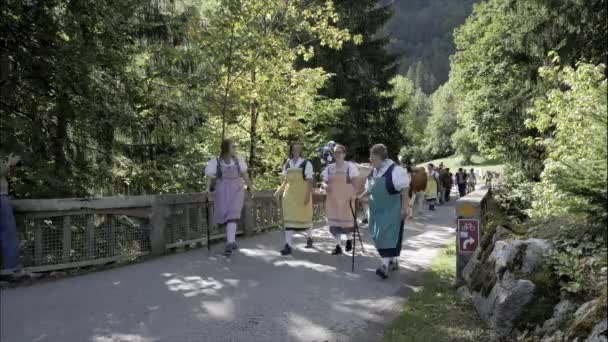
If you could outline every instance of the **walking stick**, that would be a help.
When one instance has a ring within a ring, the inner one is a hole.
[[[354,221],[353,238],[352,259],[351,264],[351,272],[354,272],[355,257],[356,241],[357,234],[358,235],[362,250],[363,253],[365,253],[364,247],[362,241],[361,235],[359,230],[357,218],[356,213],[356,201],[358,200],[355,200],[355,208],[353,208],[353,205],[352,200],[349,200],[349,204],[353,218]]]

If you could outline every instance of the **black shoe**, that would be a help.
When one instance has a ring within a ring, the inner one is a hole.
[[[233,251],[234,251],[238,250],[238,246],[237,246],[236,242],[232,243],[231,242],[230,246],[232,250]]]
[[[287,244],[285,244],[285,247],[280,251],[281,255],[291,255],[292,253],[292,248]]]
[[[311,237],[308,237],[307,239],[306,248],[313,248],[313,241]]]
[[[400,268],[399,267],[398,261],[394,260],[396,261],[390,261],[389,264],[390,271],[396,271]]]
[[[377,275],[383,279],[387,279],[388,277],[388,272],[386,268],[386,266],[382,265],[381,267],[377,268],[376,272],[376,276]]]
[[[336,245],[336,246],[333,252],[332,251],[332,255],[338,255],[342,254],[342,250],[340,246],[341,245]]]
[[[366,216],[362,221],[363,224],[368,224],[368,219]]]
[[[350,239],[346,241],[346,245],[345,248],[346,252],[350,252],[352,249],[352,239],[351,241]]]
[[[232,244],[227,244],[224,251],[224,256],[228,257],[232,255],[233,249]]]

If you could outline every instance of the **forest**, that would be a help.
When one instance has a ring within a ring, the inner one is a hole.
[[[458,0],[418,0],[396,1],[357,0],[10,0],[0,3],[2,36],[0,40],[0,156],[20,155],[23,162],[9,178],[11,196],[18,198],[51,198],[196,192],[205,190],[204,165],[218,153],[222,138],[233,137],[249,166],[257,190],[277,187],[290,142],[303,142],[306,155],[320,172],[317,149],[331,139],[347,146],[350,160],[367,162],[371,144],[385,143],[392,159],[419,164],[438,158],[457,156],[467,163],[476,154],[505,163],[503,182],[494,194],[502,213],[492,223],[507,227],[518,236],[548,239],[557,247],[548,276],[565,298],[603,298],[605,313],[608,227],[607,49],[607,2],[603,0]]]
[[[34,198],[121,195],[199,191],[205,188],[202,170],[207,160],[217,154],[222,136],[237,139],[240,151],[247,159],[257,187],[274,187],[290,141],[304,141],[309,158],[315,159],[317,147],[332,139],[348,145],[352,160],[366,161],[370,144],[384,142],[395,160],[405,145],[418,159],[454,153],[451,140],[427,138],[440,143],[423,146],[424,128],[433,111],[455,118],[450,92],[440,89],[430,97],[429,78],[435,77],[419,63],[400,73],[404,51],[392,47],[390,22],[406,20],[421,28],[424,20],[415,21],[394,16],[404,12],[390,4],[384,6],[372,1],[191,0],[57,1],[8,1],[2,3],[2,66],[1,97],[2,125],[1,155],[19,154],[24,162],[11,179],[11,190],[17,198]],[[455,19],[438,27],[443,41],[453,45],[450,33],[463,18],[463,11],[456,11]],[[439,82],[445,76],[450,48],[434,52],[443,65]],[[419,18],[428,18],[427,11],[412,1],[412,8],[420,9]],[[435,33],[429,32],[425,40],[433,40]],[[424,51],[411,58],[426,58]]]

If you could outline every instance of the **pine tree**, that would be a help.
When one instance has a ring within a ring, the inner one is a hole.
[[[323,91],[323,95],[333,98],[344,98],[349,109],[339,118],[338,123],[329,130],[333,139],[348,146],[351,157],[364,160],[368,157],[370,145],[383,142],[388,147],[391,157],[396,158],[402,141],[399,128],[395,126],[397,122],[398,111],[392,107],[393,97],[385,95],[391,88],[389,82],[398,70],[397,58],[386,51],[389,40],[387,36],[376,36],[379,30],[393,14],[392,6],[378,7],[377,1],[367,0],[335,0],[336,9],[341,19],[339,23],[353,35],[361,35],[364,39],[358,44],[348,41],[339,52],[317,45],[315,56],[309,63],[323,68],[329,72],[335,74]]]

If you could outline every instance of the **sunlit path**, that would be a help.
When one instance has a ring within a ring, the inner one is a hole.
[[[365,243],[366,254],[357,256],[355,273],[350,273],[351,259],[345,255],[337,257],[330,255],[333,243],[327,229],[316,229],[315,249],[304,249],[304,236],[296,236],[296,250],[292,257],[281,257],[278,252],[283,242],[281,232],[277,231],[240,240],[240,252],[230,259],[220,256],[223,246],[215,245],[210,253],[205,249],[197,249],[106,271],[18,288],[3,290],[1,308],[1,341],[129,342],[236,341],[379,341],[383,322],[396,314],[405,297],[417,288],[417,279],[423,268],[428,267],[440,247],[453,240],[454,207],[442,205],[432,216],[427,214],[407,224],[400,270],[383,282],[374,273],[379,261],[371,244]]]

